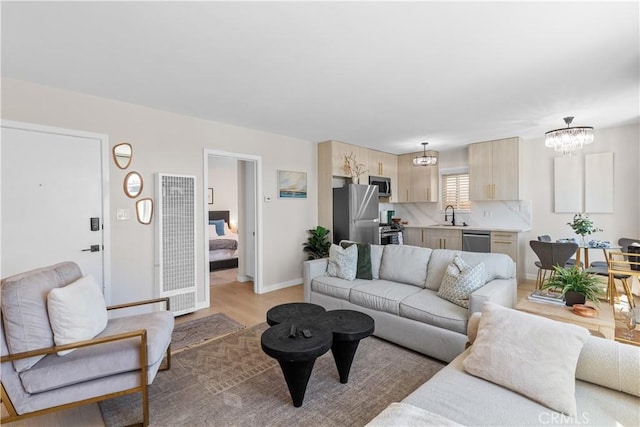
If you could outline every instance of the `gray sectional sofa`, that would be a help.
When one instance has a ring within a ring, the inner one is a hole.
[[[505,254],[477,253],[440,249],[435,250],[405,245],[371,245],[371,266],[373,280],[357,279],[351,281],[327,275],[328,258],[306,261],[303,266],[304,292],[305,301],[317,304],[329,309],[351,309],[363,312],[375,319],[375,335],[403,346],[441,360],[449,362],[464,351],[467,340],[466,332],[468,319],[472,313],[481,311],[484,302],[489,301],[512,308],[516,303],[517,289],[515,263]],[[438,296],[438,291],[448,265],[452,263],[457,254],[471,267],[484,262],[487,271],[486,284],[470,294],[468,310]]]
[[[574,425],[587,426],[640,426],[640,347],[592,336],[586,340],[579,354],[570,382],[575,382],[576,414],[568,415],[554,410],[526,396],[527,393],[517,393],[502,386],[470,374],[465,369],[465,362],[473,351],[473,347],[468,349],[430,379],[400,402],[393,403],[371,421],[367,427],[392,426],[450,426],[455,425],[494,426]],[[476,314],[470,319],[468,335],[472,343],[475,339],[480,317]],[[545,333],[554,334],[556,330],[554,325],[543,328]],[[558,352],[558,348],[548,348],[554,352]],[[559,326],[559,322],[549,321]]]

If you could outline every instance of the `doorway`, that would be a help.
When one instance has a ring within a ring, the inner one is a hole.
[[[205,218],[209,218],[209,211],[229,212],[229,227],[232,231],[237,233],[237,271],[234,275],[233,281],[245,282],[253,281],[253,293],[260,294],[262,289],[261,240],[261,207],[257,200],[261,192],[261,182],[256,178],[260,176],[261,164],[261,158],[257,156],[205,149],[204,157],[205,197]],[[206,250],[207,258],[206,265],[210,265],[209,260],[210,255],[209,226],[207,221],[205,241],[207,246]],[[210,272],[208,268],[205,283],[210,283]],[[209,286],[207,286],[207,300],[210,300]],[[216,172],[223,173],[222,177],[216,178]],[[218,276],[225,276],[224,272]],[[230,277],[227,271],[226,277]]]
[[[109,153],[107,136],[103,135],[15,122],[3,121],[0,149],[1,165],[1,211],[2,246],[1,271],[2,277],[64,261],[76,262],[84,274],[91,274],[102,286],[106,301],[110,302],[110,286],[109,232],[104,230],[104,224],[109,224]]]

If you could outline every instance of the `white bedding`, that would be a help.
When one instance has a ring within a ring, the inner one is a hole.
[[[230,259],[238,257],[238,250],[224,249],[220,249],[216,250],[209,250],[209,261],[216,261]],[[225,232],[229,233],[221,236],[216,235],[210,238],[210,240],[219,239],[229,239],[233,240],[238,241],[238,234],[228,231]]]

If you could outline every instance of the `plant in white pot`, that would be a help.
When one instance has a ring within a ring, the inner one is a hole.
[[[602,284],[595,275],[577,267],[567,268],[556,266],[554,275],[548,279],[546,283],[541,287],[544,289],[555,289],[560,291],[565,300],[567,306],[572,306],[575,304],[583,304],[588,300],[599,306],[599,297],[604,295]]]

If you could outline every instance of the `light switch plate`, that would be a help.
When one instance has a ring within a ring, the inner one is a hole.
[[[129,220],[130,218],[130,213],[128,209],[124,208],[119,208],[118,207],[116,216],[117,220],[122,220],[120,221]]]

